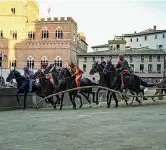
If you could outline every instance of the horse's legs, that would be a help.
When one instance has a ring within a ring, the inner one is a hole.
[[[116,104],[115,107],[118,107],[118,100],[116,96],[115,92],[113,92],[112,95],[114,99]],[[111,101],[111,100],[110,99],[110,101]],[[128,103],[127,102],[127,104],[128,104]]]
[[[92,92],[93,100],[94,103],[96,103],[95,100],[95,92]]]
[[[136,100],[139,104],[143,104],[142,103],[138,98],[139,93],[137,92],[137,95]],[[142,93],[141,91],[140,94],[142,95]],[[141,96],[141,97],[142,98],[144,97]]]
[[[85,93],[80,91],[80,94],[85,97],[85,98],[88,102],[90,105],[91,108],[91,101],[89,99],[89,92],[87,97]]]
[[[110,91],[108,91],[107,94],[107,108],[110,108],[111,98],[110,97],[112,97],[112,93],[111,96],[110,95]],[[110,99],[109,100],[109,98],[110,98]]]
[[[24,109],[23,110],[27,109],[26,108],[26,103],[27,93],[29,92],[25,91],[24,94]]]
[[[69,93],[69,97],[71,102],[74,108],[74,105],[72,97],[72,93],[70,91]],[[61,98],[61,100],[62,100],[62,99]]]
[[[96,93],[96,104],[98,105],[99,104],[98,97],[99,91],[102,89],[100,88],[99,87]]]
[[[19,99],[18,93],[19,94],[20,93],[19,89],[16,95],[18,103],[20,104],[21,102]]]
[[[75,98],[77,94],[77,92],[73,94],[73,99],[72,97],[73,105],[73,109],[76,110],[76,107]]]
[[[63,106],[64,92],[61,96],[60,101],[60,110],[62,110]],[[69,96],[70,97],[70,93]],[[70,100],[71,100],[72,99],[70,99]]]
[[[82,104],[83,105],[81,96],[77,94],[76,97],[80,99],[80,104],[79,108],[82,108]]]
[[[133,91],[131,89],[130,92],[133,96],[132,100],[130,104],[131,105],[132,105],[135,97],[134,98],[135,95]]]
[[[56,108],[56,103],[54,103],[53,98],[54,97],[50,97],[49,99],[48,97],[48,100],[54,108],[55,110]]]

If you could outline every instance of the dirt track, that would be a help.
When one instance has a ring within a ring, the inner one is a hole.
[[[162,101],[159,105],[153,105],[151,101],[143,103],[151,103],[150,105],[148,104],[141,106],[132,107],[120,106],[120,108],[112,108],[108,109],[103,107],[99,108],[94,107],[89,109],[86,105],[85,108],[79,109],[75,111],[67,108],[62,111],[49,109],[32,110],[28,110],[24,112],[21,110],[16,111],[12,111],[0,112],[0,150],[152,150],[166,150],[166,101]]]

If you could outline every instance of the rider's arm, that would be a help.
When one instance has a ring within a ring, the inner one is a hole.
[[[122,65],[121,68],[122,69],[124,69],[129,66],[127,61],[125,60]]]
[[[116,67],[118,70],[120,67],[120,63],[118,61],[118,65],[117,63]]]

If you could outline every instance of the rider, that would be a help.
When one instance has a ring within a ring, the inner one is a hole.
[[[29,87],[29,92],[33,91],[32,90],[32,82],[36,80],[33,79],[34,72],[33,74],[33,70],[32,72],[28,67],[25,67],[23,68],[24,72],[24,76],[28,79]]]
[[[116,68],[120,70],[120,75],[122,83],[122,87],[124,87],[124,84],[123,75],[126,74],[130,73],[129,65],[127,60],[124,59],[124,55],[122,54],[120,54],[119,57],[120,60],[119,61],[116,67]]]
[[[104,73],[108,73],[109,70],[112,66],[113,68],[113,65],[111,60],[112,59],[108,60],[105,66],[103,71]]]
[[[80,88],[80,81],[82,77],[83,72],[77,65],[72,62],[69,62],[68,64],[71,70],[74,75],[72,76],[75,76],[75,80],[78,88],[79,86]]]

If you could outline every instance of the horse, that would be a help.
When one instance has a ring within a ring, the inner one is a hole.
[[[76,88],[77,86],[76,82],[75,81],[75,77],[72,77],[71,73],[70,72],[67,68],[63,68],[60,72],[58,78],[58,79],[63,81],[65,85],[67,91],[67,89],[69,89]],[[72,95],[72,99],[74,106],[75,104],[75,98],[78,92],[79,93],[81,93],[79,94],[83,95],[90,105],[91,108],[91,101],[89,99],[90,94],[92,94],[93,98],[93,102],[96,102],[94,101],[95,97],[95,93],[91,90],[93,89],[91,88],[87,89],[82,89],[78,91],[78,90],[76,90],[68,93],[71,95]],[[90,79],[86,78],[82,78],[80,82],[80,85],[81,87],[86,86],[92,86],[94,85]],[[86,95],[87,93],[87,97]]]
[[[140,100],[138,99],[138,95],[140,94],[143,101],[144,93],[144,89],[141,87],[152,87],[156,85],[152,84],[149,84],[145,82],[138,76],[134,74],[127,73],[123,75],[124,85],[123,89],[129,89],[130,93],[135,96],[135,92],[137,96],[136,97],[136,101],[141,104],[142,104]],[[121,88],[121,84],[122,84],[120,72],[122,71],[118,70],[116,72],[116,79],[115,81],[116,89],[120,89]],[[135,97],[133,97],[132,102],[129,104],[132,105]],[[154,102],[156,102],[155,100]]]
[[[24,108],[23,110],[27,109],[26,108],[26,101],[27,95],[29,92],[29,83],[28,83],[26,78],[19,73],[18,71],[14,70],[12,70],[9,74],[7,78],[6,79],[7,82],[9,82],[14,79],[15,79],[18,85],[17,84],[18,91],[16,95],[18,103],[21,103],[18,96],[20,93],[24,93]],[[34,85],[32,87],[32,91],[29,93],[36,93],[36,95],[38,95],[40,97],[44,98],[44,97],[41,93],[41,91],[39,87],[33,83]]]
[[[48,79],[47,78],[45,74],[45,73],[40,70],[38,70],[34,75],[34,77],[39,79],[40,89],[41,87],[41,92],[44,96],[44,98],[50,95],[55,93],[55,88],[53,84],[49,82],[51,81]],[[57,100],[58,101],[54,102],[53,97],[48,98],[48,100],[45,100],[47,104],[51,103],[51,104],[54,108],[55,110],[56,108],[56,103],[60,101],[60,99],[59,95],[56,95]]]
[[[93,65],[91,70],[90,71],[90,75],[94,75],[95,73],[99,73],[100,77],[99,83],[98,83],[100,86],[107,87],[111,89],[113,89],[113,83],[115,75],[115,72],[113,66],[110,71],[106,74],[102,71],[104,70],[104,65],[102,64],[98,64],[98,62],[95,62]],[[109,108],[111,103],[112,95],[114,99],[116,104],[115,107],[118,107],[118,101],[115,93],[113,92],[108,91],[107,94],[107,108]],[[97,105],[99,103],[98,100],[98,94],[100,90],[101,90],[103,89],[99,88],[96,93],[96,101]]]
[[[65,82],[61,81],[59,82],[57,78],[57,77],[59,73],[55,67],[54,65],[50,64],[50,66],[48,66],[42,73],[40,70],[34,74],[36,75],[34,76],[38,77],[42,88],[44,90],[46,94],[44,95],[47,96],[51,94],[54,94],[65,90],[66,89]],[[54,104],[54,108],[56,108],[57,103],[60,104],[60,110],[62,110],[63,105],[64,93],[63,93],[60,99],[59,95],[56,95],[57,99],[57,100]],[[49,74],[53,74],[52,75],[54,82],[54,86],[50,81],[50,79],[47,79],[47,75]],[[76,97],[80,99],[80,104],[79,108],[83,107],[82,106],[82,100],[81,96],[77,94]],[[71,95],[69,93],[70,101],[71,101],[73,105],[73,109],[75,109],[74,106]],[[48,88],[49,90],[51,92],[48,92]],[[46,93],[47,90],[48,93]]]

